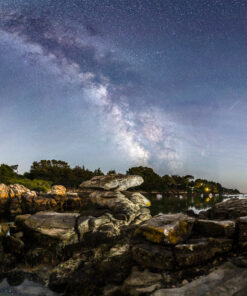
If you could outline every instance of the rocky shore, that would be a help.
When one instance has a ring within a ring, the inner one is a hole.
[[[0,184],[0,216],[3,217],[13,218],[18,215],[25,214],[32,214],[41,211],[51,210],[60,212],[69,211],[80,211],[81,208],[84,207],[87,202],[87,195],[85,195],[85,192],[80,193],[74,192],[67,192],[65,187],[60,185],[56,185],[52,187],[50,192],[46,193],[33,191],[30,190],[24,186],[19,184],[15,184],[8,186],[4,184]]]
[[[184,214],[161,214],[151,217],[149,209],[150,201],[140,193],[128,189],[142,184],[143,180],[140,176],[110,175],[95,177],[81,184],[79,192],[67,194],[65,188],[56,185],[47,195],[39,195],[17,185],[6,186],[0,184],[0,211],[5,214],[7,209],[12,216],[16,216],[14,225],[0,225],[0,271],[2,275],[20,272],[24,272],[41,279],[53,290],[68,295],[151,295],[156,296],[169,295],[245,295],[247,284],[247,260],[245,256],[247,252],[247,200],[234,199],[216,205],[211,209],[197,217]]]

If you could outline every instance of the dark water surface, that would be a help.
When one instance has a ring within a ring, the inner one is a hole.
[[[150,199],[151,203],[151,214],[154,215],[161,213],[170,213],[185,212],[188,210],[192,210],[196,213],[199,213],[200,211],[207,210],[215,204],[222,201],[235,197],[240,198],[247,198],[247,196],[242,194],[236,195],[225,195],[223,196],[210,194],[196,195],[180,194],[174,195],[163,193],[158,194],[145,194],[146,197]]]

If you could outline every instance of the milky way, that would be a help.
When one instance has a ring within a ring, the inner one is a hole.
[[[246,25],[247,9],[245,1],[150,1],[146,0],[118,1],[95,0],[85,1],[22,1],[0,1],[0,132],[3,140],[0,149],[0,160],[10,164],[19,163],[23,170],[27,169],[33,160],[52,158],[67,160],[71,165],[82,164],[90,168],[100,167],[104,170],[114,169],[122,171],[133,165],[150,165],[161,174],[193,174],[197,176],[219,180],[229,186],[234,185],[244,189],[244,176],[247,170],[243,164],[247,159],[245,149],[247,120],[246,116],[247,62]]]

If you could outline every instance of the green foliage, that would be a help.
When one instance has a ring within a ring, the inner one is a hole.
[[[9,166],[5,164],[0,165],[0,183],[10,184],[17,183],[21,184],[31,189],[39,191],[45,191],[49,190],[50,186],[57,184],[63,185],[69,188],[76,188],[84,181],[91,179],[93,176],[104,175],[100,168],[93,171],[91,171],[83,166],[76,166],[72,169],[67,162],[59,160],[42,160],[38,162],[36,160],[32,165],[30,171],[25,173],[22,175],[17,174],[18,165]],[[198,179],[194,180],[194,177],[190,175],[180,176],[176,175],[168,176],[170,175],[159,176],[152,168],[140,166],[130,168],[126,173],[130,175],[139,175],[143,177],[144,182],[140,187],[140,189],[150,192],[154,191],[172,193],[190,192],[201,193],[209,193],[209,192],[222,194],[223,193],[239,193],[238,189],[229,189],[223,188],[221,184],[215,182],[202,179]],[[115,174],[116,170],[111,170],[106,174]]]
[[[50,181],[40,180],[36,179],[32,180],[23,175],[19,175],[14,171],[16,171],[18,167],[17,165],[13,166],[10,166],[3,164],[1,165],[0,166],[0,183],[3,183],[7,185],[14,184],[16,183],[21,184],[28,188],[32,190],[40,191],[44,191],[45,192],[49,190],[51,186],[51,182]]]
[[[9,166],[5,164],[1,164],[0,167],[0,183],[8,184],[10,183],[8,183],[10,178],[14,178],[14,177],[18,176],[16,172],[15,174],[13,167]]]
[[[162,180],[160,176],[154,172],[152,168],[140,166],[138,167],[133,167],[129,169],[126,173],[129,175],[138,175],[143,177],[144,181],[140,188],[147,191],[157,190],[159,191],[164,189],[163,186]]]
[[[40,180],[36,179],[32,180],[25,178],[14,178],[9,180],[9,184],[13,184],[17,183],[23,185],[31,190],[46,192],[50,190],[51,186],[51,182],[43,180]]]
[[[97,169],[93,172],[87,169],[83,165],[82,167],[78,166],[71,168],[68,163],[60,160],[42,160],[38,162],[37,161],[33,162],[32,167],[31,165],[30,173],[25,174],[25,176],[31,179],[40,179],[50,181],[53,185],[58,184],[63,185],[70,188],[77,188],[82,182],[92,178],[93,176],[100,175],[104,175],[100,168]]]
[[[237,189],[232,190],[232,189],[223,188],[221,184],[215,182],[202,179],[198,179],[194,180],[194,177],[191,175],[180,176],[176,175],[169,176],[169,175],[160,176],[154,172],[152,168],[140,166],[138,167],[133,167],[129,169],[126,173],[132,175],[139,175],[143,177],[144,183],[139,188],[148,192],[154,191],[174,193],[184,192],[191,193],[193,192],[198,193],[220,193],[218,194],[227,193],[240,193]]]
[[[116,171],[115,170],[111,170],[107,172],[107,175],[114,174],[116,174]]]

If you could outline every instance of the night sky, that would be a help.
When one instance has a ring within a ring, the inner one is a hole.
[[[68,161],[70,165],[84,165],[91,169],[100,168],[106,172],[111,169],[123,172],[131,166],[141,165],[150,166],[160,174],[188,174],[221,182],[225,186],[247,191],[247,14],[247,0],[62,0],[0,0],[0,163],[19,164],[22,172],[27,171],[34,160],[47,159],[59,159]]]

